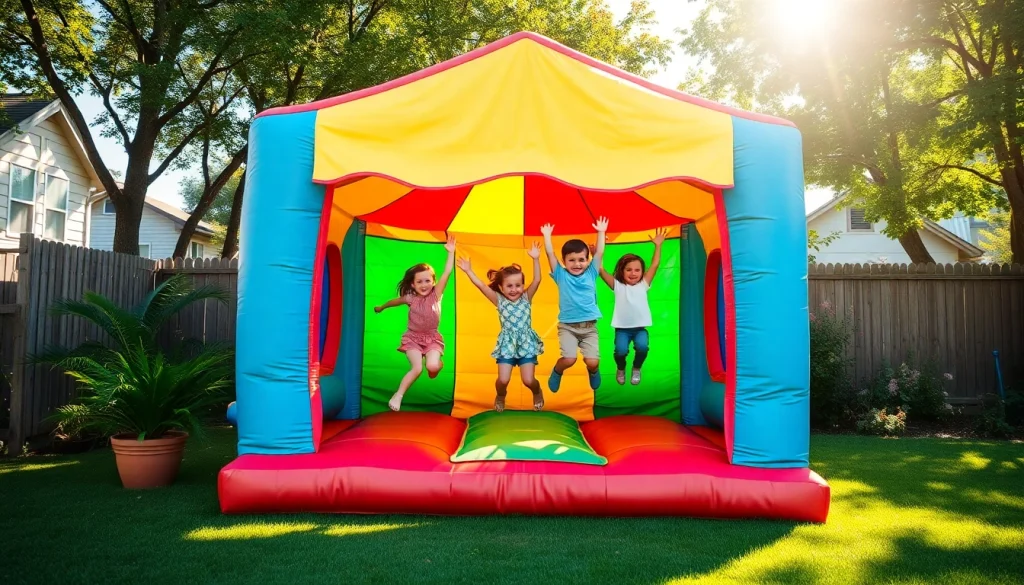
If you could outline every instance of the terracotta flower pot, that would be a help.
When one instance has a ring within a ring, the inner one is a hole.
[[[118,471],[124,487],[130,489],[142,489],[167,486],[173,483],[179,471],[188,434],[180,431],[170,431],[163,438],[138,441],[135,435],[124,434],[112,436],[110,442],[115,455]]]

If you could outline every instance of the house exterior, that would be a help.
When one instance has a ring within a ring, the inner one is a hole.
[[[86,240],[86,214],[87,200],[103,188],[87,158],[81,139],[59,101],[37,100],[22,94],[0,94],[0,99],[6,119],[0,122],[0,249],[16,248],[21,233],[30,233],[42,238],[83,246]]]
[[[835,233],[839,236],[819,251],[807,250],[815,256],[815,263],[908,264],[912,261],[899,242],[886,236],[882,232],[886,226],[885,220],[875,223],[868,222],[864,216],[864,210],[855,206],[840,207],[841,197],[836,197],[809,214],[807,218],[808,229],[814,229],[821,238]],[[926,219],[920,233],[922,240],[935,262],[941,264],[981,260],[984,253],[982,249],[935,222]]]
[[[188,213],[170,204],[151,198],[147,198],[143,212],[140,228],[139,255],[154,259],[168,258],[172,256],[182,228],[189,217]],[[112,250],[113,245],[116,210],[111,200],[103,195],[91,204],[89,210],[90,222],[88,246],[99,250]],[[213,245],[211,239],[214,234],[212,227],[203,221],[198,223],[185,257],[200,258],[219,258],[221,247]]]

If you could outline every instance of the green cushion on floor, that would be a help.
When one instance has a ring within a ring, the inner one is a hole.
[[[576,420],[557,412],[507,411],[500,413],[489,411],[468,418],[466,431],[459,449],[449,460],[453,462],[482,461],[545,461],[600,465],[605,465],[607,460],[595,452],[586,441]]]

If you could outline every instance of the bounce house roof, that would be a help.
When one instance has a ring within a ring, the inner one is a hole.
[[[369,177],[382,177],[405,186],[430,189],[460,187],[514,175],[553,177],[570,186],[597,191],[629,190],[673,179],[712,189],[733,187],[733,116],[792,127],[789,121],[738,110],[664,88],[579,53],[535,33],[522,32],[390,83],[309,104],[269,110],[261,115],[316,113],[313,181],[323,184],[344,184]]]

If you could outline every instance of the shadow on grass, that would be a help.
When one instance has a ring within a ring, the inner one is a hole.
[[[1020,481],[1024,452],[1020,445],[928,440],[887,441],[857,437],[814,437],[814,467],[834,485],[830,523],[815,525],[760,521],[716,521],[669,518],[629,519],[302,515],[280,516],[223,516],[218,512],[215,485],[217,471],[233,457],[233,436],[217,430],[210,445],[191,444],[179,480],[173,488],[139,493],[121,489],[109,450],[72,458],[41,458],[0,464],[0,515],[11,528],[0,583],[52,581],[74,574],[76,582],[360,583],[459,582],[623,583],[716,582],[831,583],[906,581],[1015,583],[1024,572],[1018,551],[1024,546],[1024,499]]]

